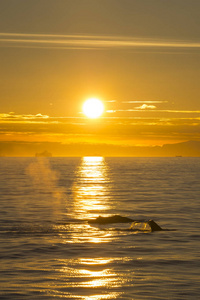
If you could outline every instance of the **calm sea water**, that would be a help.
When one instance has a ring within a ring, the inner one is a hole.
[[[85,157],[83,158],[0,158],[0,299],[81,299],[88,300],[113,299],[199,299],[200,291],[200,199],[200,158],[117,158]],[[104,226],[92,226],[86,221],[100,216],[108,216],[118,214],[138,220],[143,219],[153,219],[163,228],[176,230],[156,232],[126,231],[130,224],[111,224]]]

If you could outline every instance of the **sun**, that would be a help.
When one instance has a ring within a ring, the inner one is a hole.
[[[97,118],[101,116],[104,110],[104,106],[102,101],[96,98],[91,98],[87,100],[86,100],[83,105],[83,113],[89,118],[93,119]]]

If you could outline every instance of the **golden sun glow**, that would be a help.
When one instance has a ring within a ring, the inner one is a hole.
[[[84,102],[83,107],[83,113],[89,118],[93,119],[97,118],[101,116],[104,110],[104,106],[102,101],[96,98],[91,98]]]

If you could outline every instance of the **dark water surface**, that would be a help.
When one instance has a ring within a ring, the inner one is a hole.
[[[85,157],[83,158],[0,158],[0,299],[80,299],[89,300],[112,299],[198,299],[200,294],[200,191],[200,158],[117,158]],[[138,220],[142,219],[147,220],[152,219],[164,228],[177,230],[156,232],[128,231],[130,224],[113,224],[94,226],[88,224],[86,220],[108,215],[118,214]]]

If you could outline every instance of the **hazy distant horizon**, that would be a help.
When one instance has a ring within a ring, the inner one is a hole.
[[[172,144],[166,144],[162,146],[134,146],[130,147],[126,146],[123,147],[118,145],[114,146],[102,144],[97,145],[91,144],[71,144],[49,143],[35,143],[31,142],[27,143],[19,142],[9,142],[1,143],[0,150],[0,156],[17,157],[32,157],[37,155],[43,157],[41,156],[45,156],[60,157],[75,157],[92,156],[115,157],[172,157],[176,156],[195,157],[200,157],[200,142],[196,141],[189,141],[185,142]]]

